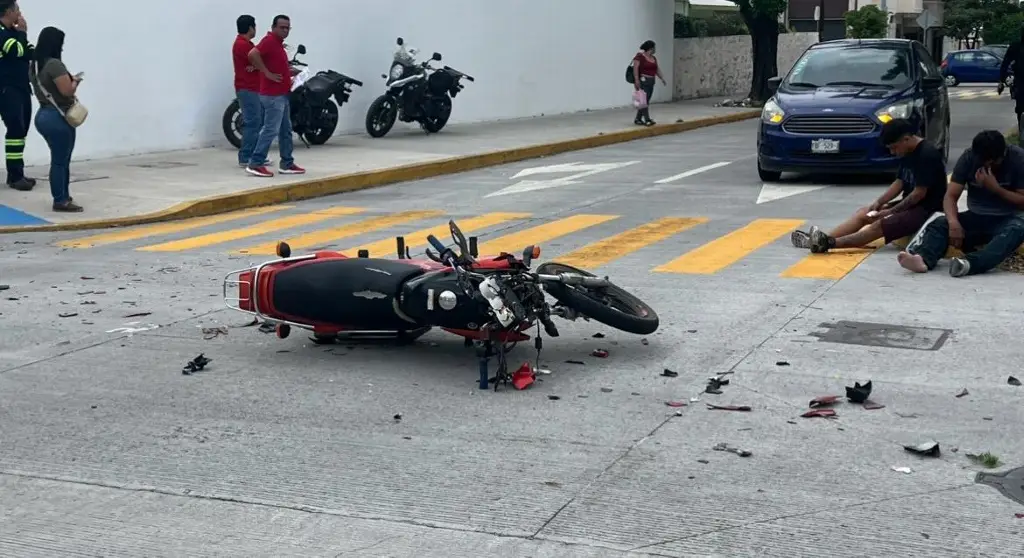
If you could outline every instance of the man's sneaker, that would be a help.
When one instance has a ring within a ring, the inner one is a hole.
[[[273,177],[274,174],[264,166],[253,167],[247,166],[245,169],[246,172],[252,175],[260,177]]]
[[[268,158],[263,162],[261,166],[268,166],[272,165],[273,161],[271,161],[273,160]],[[240,168],[244,168],[248,166],[248,162],[239,162],[239,166]]]
[[[298,166],[293,163],[287,167],[281,167],[278,171],[282,174],[305,174],[306,170]]]
[[[800,230],[796,230],[791,233],[791,241],[794,247],[804,249],[810,249],[810,235],[806,232]]]
[[[950,276],[955,277],[964,277],[970,272],[970,262],[964,258],[951,258],[949,272]]]
[[[817,226],[811,226],[809,234],[810,251],[813,253],[824,253],[828,251],[830,243],[828,235],[825,233]]]

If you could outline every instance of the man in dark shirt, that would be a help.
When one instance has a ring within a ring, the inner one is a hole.
[[[238,16],[236,23],[238,33],[232,47],[232,55],[234,70],[234,85],[242,116],[242,144],[239,150],[238,161],[240,167],[246,167],[254,149],[263,118],[263,111],[259,95],[260,75],[248,59],[250,51],[255,47],[252,40],[256,32],[256,19],[250,15]],[[264,161],[264,165],[270,165],[270,160]]]
[[[32,92],[29,83],[29,64],[33,56],[34,46],[28,41],[26,24],[16,0],[0,0],[0,116],[6,128],[5,141],[5,152],[7,176],[7,184],[16,190],[27,191],[32,189],[36,183],[35,179],[24,177],[24,150],[31,120],[32,108],[31,100]]]
[[[854,248],[863,247],[880,238],[884,238],[886,243],[916,234],[934,213],[941,211],[947,183],[943,154],[917,134],[917,128],[909,120],[895,119],[885,124],[882,129],[880,140],[893,154],[901,158],[897,178],[887,190],[870,206],[860,209],[848,220],[828,234],[813,225],[807,233],[795,230],[791,237],[794,245],[801,248],[809,248],[812,253],[823,253],[835,248]],[[898,201],[891,201],[901,193],[903,197]]]
[[[966,257],[952,257],[949,274],[958,277],[983,273],[996,267],[1024,243],[1024,149],[1014,145],[1008,145],[1002,133],[995,130],[985,130],[976,135],[970,148],[965,151],[956,164],[944,202],[944,215],[932,221],[924,230],[920,239],[898,255],[899,265],[911,271],[922,273],[932,270],[950,245],[967,253]],[[958,212],[957,202],[966,185],[968,211]],[[985,244],[984,248],[971,252],[979,244]]]

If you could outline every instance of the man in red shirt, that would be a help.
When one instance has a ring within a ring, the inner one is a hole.
[[[255,45],[251,42],[256,32],[256,21],[252,15],[240,15],[236,22],[238,34],[232,46],[232,54],[234,69],[234,85],[242,116],[242,144],[238,155],[239,167],[247,167],[258,136],[263,116],[263,112],[259,96],[259,75],[248,59],[249,53]],[[271,163],[266,160],[265,165]]]
[[[259,91],[260,101],[263,111],[263,122],[254,148],[245,171],[259,177],[272,177],[273,173],[267,167],[266,159],[274,137],[278,137],[278,145],[281,158],[279,170],[282,174],[303,174],[305,170],[295,165],[293,157],[293,144],[289,97],[291,89],[291,69],[284,46],[284,41],[290,33],[290,19],[284,15],[279,15],[274,18],[271,29],[255,48],[249,50],[248,59],[259,72]]]

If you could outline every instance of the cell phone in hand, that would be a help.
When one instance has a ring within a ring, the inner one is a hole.
[[[84,77],[85,73],[84,72],[80,72],[76,74],[75,73],[74,78],[77,80],[82,80]]]

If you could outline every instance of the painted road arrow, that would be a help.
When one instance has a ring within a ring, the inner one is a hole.
[[[510,178],[515,179],[531,176],[562,173],[575,173],[564,177],[546,180],[524,180],[496,192],[483,196],[487,198],[497,196],[521,193],[553,188],[582,183],[580,179],[597,174],[633,165],[641,161],[627,161],[629,162],[594,164],[586,164],[579,162],[524,169]]]

